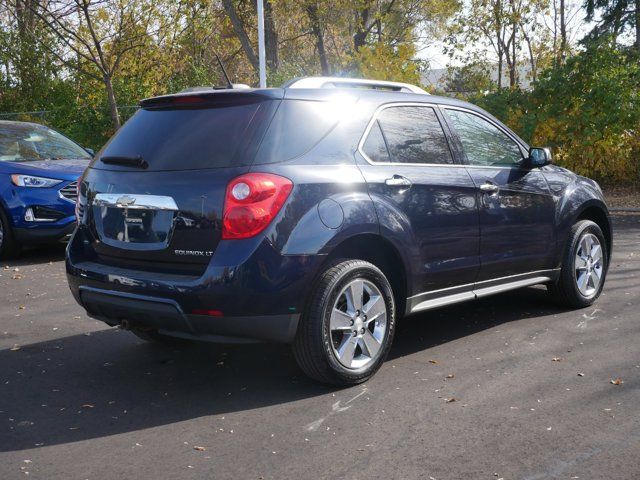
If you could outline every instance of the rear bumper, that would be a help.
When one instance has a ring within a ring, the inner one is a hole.
[[[90,316],[113,326],[127,321],[131,328],[151,328],[168,335],[183,336],[207,339],[214,341],[228,341],[237,338],[245,338],[287,343],[291,342],[295,336],[299,314],[238,317],[215,317],[204,315],[185,314],[177,302],[165,299],[85,287],[79,287],[79,301]]]
[[[143,271],[106,264],[85,242],[82,232],[78,230],[67,247],[66,266],[69,286],[77,302],[87,310],[88,314],[110,325],[119,325],[125,320],[134,327],[159,329],[170,335],[196,337],[218,336],[244,338],[288,343],[293,340],[300,314],[304,309],[313,280],[325,256],[280,255],[266,238],[255,238],[251,246],[237,242],[221,243],[202,275],[191,275]],[[201,311],[215,311],[216,316],[196,314]]]

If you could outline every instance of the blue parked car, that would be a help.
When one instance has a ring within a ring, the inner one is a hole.
[[[75,228],[75,204],[77,196],[77,180],[88,165],[92,157],[91,152],[83,148],[60,133],[41,125],[26,122],[0,121],[0,258],[16,254],[22,246],[54,242],[67,239]]]

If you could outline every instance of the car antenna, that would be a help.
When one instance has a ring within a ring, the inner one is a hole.
[[[233,85],[222,62],[220,58],[216,52],[215,56],[220,67],[226,80],[227,84],[227,88],[232,89],[233,89]]]

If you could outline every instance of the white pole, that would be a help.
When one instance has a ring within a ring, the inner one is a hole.
[[[257,0],[258,31],[258,42],[259,64],[259,82],[260,88],[266,88],[266,74],[265,51],[264,22],[264,11],[263,0]]]

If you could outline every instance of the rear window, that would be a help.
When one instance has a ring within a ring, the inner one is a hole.
[[[256,145],[273,112],[273,100],[265,100],[237,105],[209,106],[205,108],[142,108],[123,126],[102,151],[100,157],[122,157],[141,156],[148,165],[149,170],[186,170],[248,165],[252,160]],[[120,167],[97,162],[97,168],[119,169]]]

